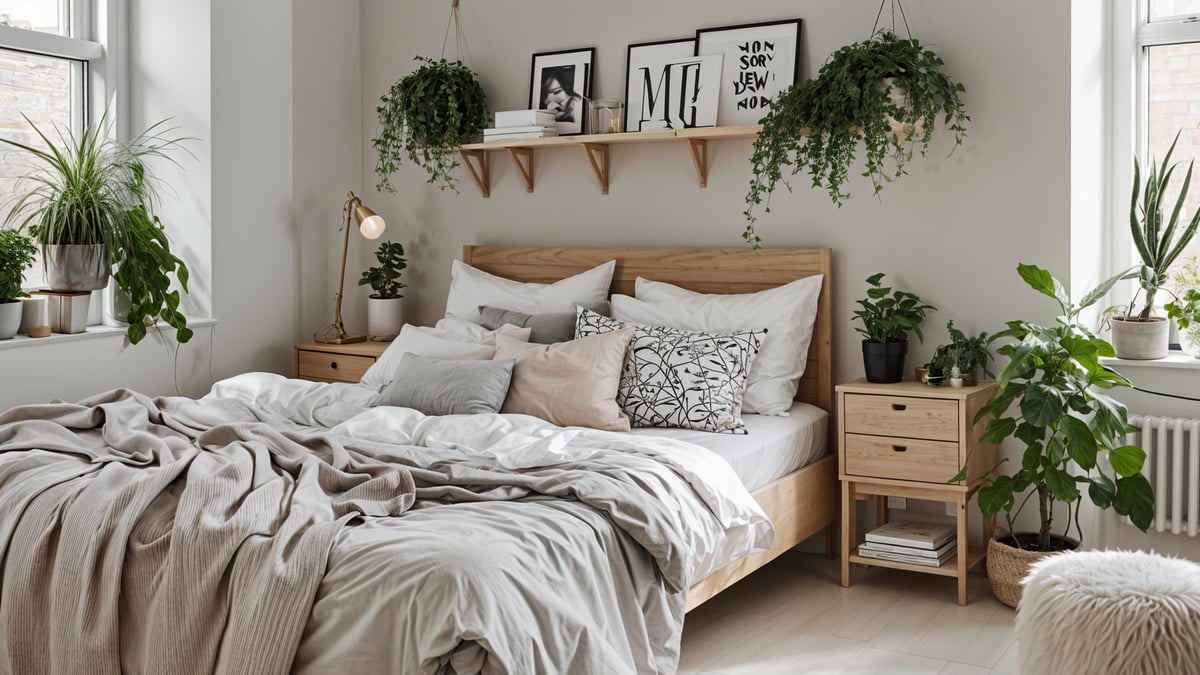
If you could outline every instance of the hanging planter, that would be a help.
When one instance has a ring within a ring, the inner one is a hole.
[[[414,58],[423,64],[413,72],[397,81],[381,99],[381,105],[377,108],[378,126],[372,145],[377,154],[375,171],[380,180],[376,187],[379,191],[396,192],[388,177],[398,169],[404,158],[425,169],[428,175],[427,182],[440,188],[456,190],[453,174],[458,165],[457,147],[478,135],[487,125],[486,96],[474,72],[459,60],[446,60],[444,40],[442,57],[437,60],[419,56]],[[465,46],[458,17],[457,0],[453,0],[450,24],[455,27],[456,45]]]
[[[915,150],[925,156],[939,118],[954,135],[956,148],[965,137],[965,124],[970,120],[961,97],[966,88],[943,73],[944,61],[910,35],[904,40],[885,27],[867,40],[843,47],[830,56],[815,79],[795,84],[773,101],[755,141],[751,162],[754,175],[746,197],[748,226],[742,236],[756,248],[762,243],[754,229],[757,206],[770,213],[769,198],[779,182],[791,189],[784,175],[784,167],[791,166],[790,176],[807,170],[813,187],[826,190],[837,206],[850,197],[845,185],[861,142],[865,164],[864,176],[870,177],[877,195],[886,183],[903,176]]]

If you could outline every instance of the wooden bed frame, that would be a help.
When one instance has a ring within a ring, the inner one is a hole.
[[[745,293],[759,291],[820,273],[824,276],[808,361],[796,398],[829,412],[829,448],[833,448],[834,433],[831,321],[832,249],[703,249],[528,247],[466,245],[463,250],[463,262],[496,275],[524,282],[550,283],[584,271],[610,260],[617,260],[610,292],[633,296],[637,276],[667,282],[702,293]],[[688,612],[804,540],[825,530],[827,555],[834,555],[838,514],[838,485],[836,452],[754,491],[753,495],[775,525],[776,535],[772,549],[733,562],[690,587],[687,608]]]

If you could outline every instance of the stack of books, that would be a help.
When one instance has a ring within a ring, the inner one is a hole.
[[[558,135],[553,110],[530,110],[500,111],[495,113],[495,128],[484,129],[484,142],[492,142],[553,137]]]
[[[865,534],[866,541],[858,547],[858,554],[863,557],[901,562],[922,566],[939,567],[947,561],[956,551],[955,528],[953,524],[940,525],[905,521],[892,521]]]

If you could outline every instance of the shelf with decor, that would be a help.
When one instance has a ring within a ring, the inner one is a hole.
[[[744,125],[610,134],[593,134],[468,144],[460,147],[459,152],[470,175],[484,197],[490,197],[490,178],[488,156],[490,152],[506,151],[522,178],[528,193],[534,192],[534,151],[543,148],[575,146],[582,148],[604,195],[609,193],[609,145],[673,142],[687,143],[700,188],[706,187],[708,166],[707,145],[709,141],[755,138],[761,129],[761,125]]]

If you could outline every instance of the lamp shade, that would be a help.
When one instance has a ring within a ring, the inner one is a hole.
[[[360,229],[360,233],[367,239],[372,240],[376,239],[382,235],[386,228],[386,224],[383,218],[368,208],[359,203],[354,210],[354,218]]]

